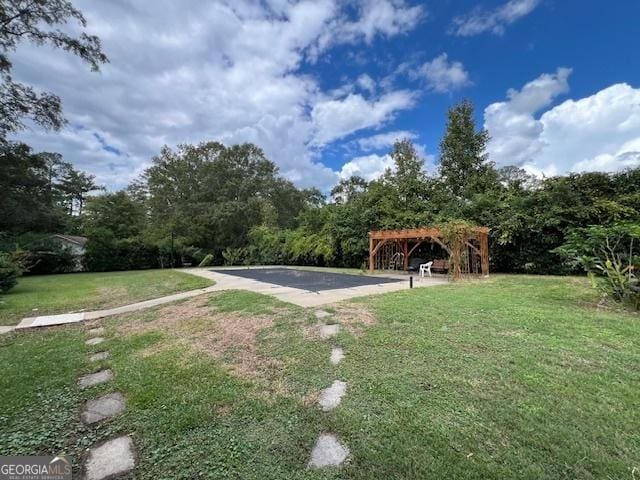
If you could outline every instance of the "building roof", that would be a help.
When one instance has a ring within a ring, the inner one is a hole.
[[[87,237],[79,236],[66,235],[56,234],[55,237],[56,237],[67,242],[75,244],[79,246],[84,247],[88,241]]]

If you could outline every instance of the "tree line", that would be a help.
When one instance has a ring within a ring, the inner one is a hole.
[[[91,176],[77,171],[57,154],[32,152],[27,146],[10,142],[0,147],[0,160],[4,173],[1,182],[0,248],[33,251],[56,248],[42,238],[53,233],[70,233],[89,237],[85,265],[88,270],[109,270],[194,265],[206,258],[212,264],[290,264],[364,267],[368,246],[369,230],[406,228],[460,221],[491,227],[491,263],[493,271],[564,274],[577,270],[558,249],[577,228],[640,222],[640,168],[612,174],[594,172],[539,179],[514,166],[496,168],[486,154],[487,132],[475,127],[473,105],[465,100],[449,110],[446,131],[440,144],[440,164],[437,174],[426,174],[423,162],[410,140],[397,140],[390,153],[394,166],[372,182],[356,176],[339,181],[327,196],[316,189],[301,189],[278,174],[278,168],[257,145],[247,144],[227,146],[217,142],[163,148],[143,175],[122,191],[86,196],[98,187]],[[71,267],[62,262],[51,262],[51,271],[63,271]]]

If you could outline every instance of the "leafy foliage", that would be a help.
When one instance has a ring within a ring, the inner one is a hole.
[[[556,250],[567,258],[569,262],[582,267],[591,277],[595,286],[606,296],[610,296],[616,301],[628,304],[635,309],[640,309],[640,278],[636,272],[640,269],[640,225],[634,224],[617,224],[609,227],[597,226],[574,230],[569,234],[567,242]]]
[[[0,253],[0,293],[6,293],[17,284],[18,278],[24,271],[24,266],[11,255],[6,253]]]
[[[69,29],[53,28],[67,25],[68,21],[75,20],[82,28],[87,25],[84,16],[67,0],[30,1],[26,0],[0,0],[0,105],[0,143],[5,143],[7,134],[23,129],[25,117],[46,128],[58,129],[65,123],[59,97],[50,93],[39,93],[33,87],[15,82],[11,76],[12,64],[9,55],[23,40],[38,45],[44,44],[70,52],[89,64],[92,70],[97,71],[100,65],[108,61],[107,57],[102,51],[99,37],[82,32],[76,36],[66,33]]]

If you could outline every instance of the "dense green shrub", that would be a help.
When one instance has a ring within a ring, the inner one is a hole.
[[[85,268],[90,271],[137,270],[141,269],[158,268],[160,260],[160,253],[157,246],[146,243],[142,240],[137,238],[117,240],[109,230],[100,229],[93,231],[87,243],[84,259]]]
[[[617,224],[609,227],[595,226],[577,229],[569,233],[567,242],[561,247],[556,250],[563,255],[571,265],[580,265],[589,275],[594,285],[606,296],[640,310],[640,278],[637,273],[640,268],[640,225],[632,224]]]
[[[28,233],[17,236],[13,236],[5,239],[0,244],[0,251],[10,252],[18,249],[24,253],[21,260],[24,264],[26,268],[25,274],[37,275],[63,273],[70,272],[78,269],[79,266],[77,257],[73,254],[70,248],[60,243],[54,236],[47,234]]]
[[[18,278],[24,271],[23,265],[11,254],[7,253],[0,253],[0,293],[6,293],[17,284]]]

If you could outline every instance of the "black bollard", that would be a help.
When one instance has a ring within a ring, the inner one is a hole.
[[[412,288],[413,288],[413,276],[410,276],[409,279],[409,287]]]

